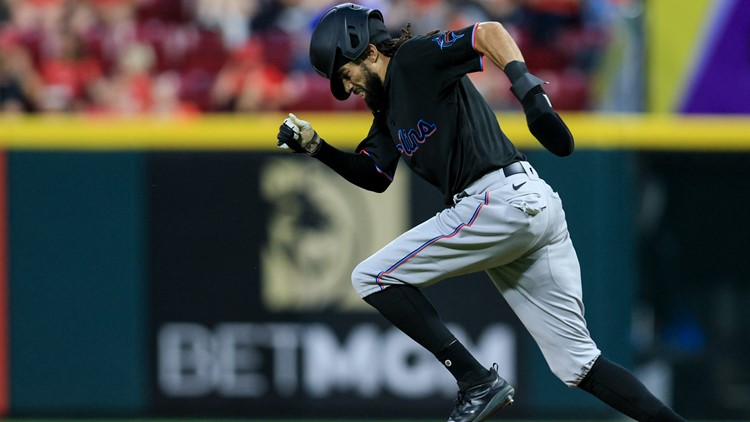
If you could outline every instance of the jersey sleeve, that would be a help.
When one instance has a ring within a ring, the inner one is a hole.
[[[392,181],[394,177],[400,155],[391,138],[388,132],[383,130],[384,123],[379,122],[377,118],[374,120],[367,137],[358,145],[356,152],[370,157],[377,172],[390,181]]]
[[[429,71],[438,82],[446,85],[455,82],[466,74],[483,70],[483,56],[474,49],[475,35],[477,24],[455,31],[449,30],[426,36],[416,37],[401,48],[407,47],[403,53],[403,58],[407,66],[419,67],[423,71]]]
[[[358,146],[355,153],[341,151],[323,141],[318,151],[314,156],[348,181],[357,186],[375,192],[384,192],[393,180],[400,155],[392,141],[388,136],[387,131],[384,133],[378,129],[378,125],[374,123],[368,135]]]

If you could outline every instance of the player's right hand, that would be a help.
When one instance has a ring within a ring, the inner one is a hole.
[[[277,137],[277,147],[286,152],[305,153],[306,151],[299,142],[300,138],[300,132],[298,127],[292,123],[291,118],[286,118],[281,125]]]
[[[284,150],[299,153],[305,153],[314,154],[320,145],[321,140],[317,133],[312,128],[309,122],[297,118],[294,114],[290,113],[288,118],[286,118],[280,127],[279,133],[277,136],[277,146]]]

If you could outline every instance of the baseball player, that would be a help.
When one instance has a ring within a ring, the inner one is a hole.
[[[503,70],[510,80],[512,92],[522,104],[530,132],[552,153],[561,157],[573,153],[573,137],[549,101],[541,79],[529,73],[516,43],[499,22],[484,22],[459,30],[412,36],[407,25],[400,38],[392,38],[379,11],[350,3],[331,8],[318,22],[311,38],[310,57],[313,68],[330,82],[331,93],[341,101],[353,94],[361,96],[373,113],[373,123],[354,153],[342,151],[326,143],[307,122],[292,114],[281,124],[277,139],[279,148],[314,156],[356,186],[382,193],[392,182],[399,159],[443,193],[446,208],[377,251],[354,269],[351,282],[362,298],[406,334],[433,354],[456,379],[459,392],[448,421],[481,421],[513,401],[514,388],[498,374],[496,364],[488,368],[479,363],[451,333],[420,290],[443,279],[483,269],[538,344],[552,372],[566,385],[583,389],[624,414],[640,421],[680,421],[685,420],[652,395],[630,372],[606,359],[590,336],[584,317],[579,263],[570,238],[560,198],[501,130],[493,111],[465,75],[479,71],[489,62]]]

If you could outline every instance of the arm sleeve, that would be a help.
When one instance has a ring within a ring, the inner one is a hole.
[[[378,192],[384,192],[393,180],[399,157],[398,151],[390,138],[379,133],[374,123],[367,138],[360,143],[355,153],[342,151],[323,141],[318,151],[314,156],[352,184],[367,190]]]
[[[511,90],[521,102],[530,132],[547,150],[558,156],[564,157],[573,153],[575,144],[573,136],[566,124],[553,108],[549,98],[542,87],[544,81],[529,73],[525,63],[517,61],[512,61],[506,65],[505,72],[513,85]]]

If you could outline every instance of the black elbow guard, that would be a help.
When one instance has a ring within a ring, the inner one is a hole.
[[[572,154],[574,147],[573,136],[564,122],[554,110],[548,97],[541,85],[546,82],[528,72],[524,62],[514,61],[506,65],[505,72],[512,84],[511,90],[521,103],[524,111],[529,129],[533,136],[547,149],[554,154],[560,156],[566,156]]]
[[[530,92],[522,102],[528,126],[531,133],[547,150],[558,156],[567,156],[573,153],[574,146],[574,140],[570,131],[567,126],[558,114],[553,109],[546,93],[538,86]]]

